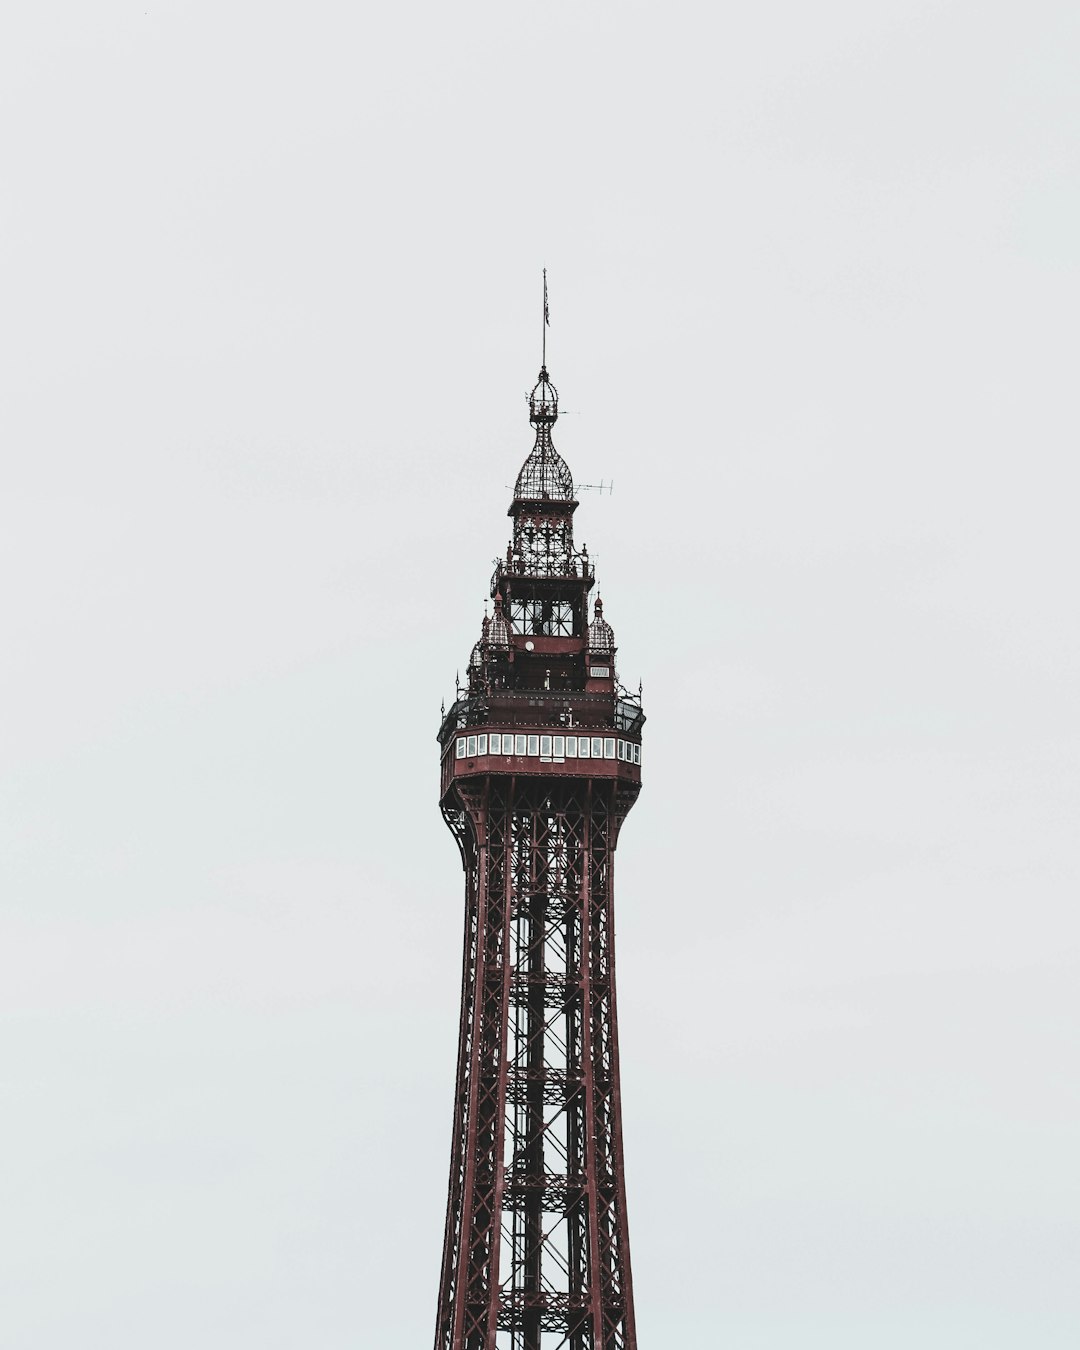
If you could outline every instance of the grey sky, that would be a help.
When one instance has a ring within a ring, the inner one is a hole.
[[[618,956],[631,1233],[641,1346],[744,1350],[1074,1350],[1080,1330],[1077,1033],[1076,385],[1080,247],[1080,16],[1066,3],[583,4],[319,7],[141,2],[20,6],[0,34],[3,753],[0,763],[0,1253],[3,1350],[409,1349],[431,1338],[449,1147],[462,903],[457,854],[436,810],[438,709],[477,634],[492,558],[506,547],[509,486],[531,443],[524,398],[539,365],[539,268],[551,275],[550,366],[565,408],[555,439],[579,481],[616,480],[614,497],[584,496],[576,533],[590,545],[626,681],[645,680],[645,789],[620,843]]]

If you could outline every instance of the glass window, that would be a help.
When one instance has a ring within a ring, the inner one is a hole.
[[[591,738],[591,755],[595,758],[603,758],[603,738],[597,737]]]
[[[553,736],[553,754],[555,758],[563,758],[565,755],[565,736]]]
[[[463,736],[462,738],[457,738],[456,747],[456,758],[464,758],[466,751],[466,740]]]
[[[535,756],[539,754],[539,737],[535,735],[529,735],[527,753],[531,756]]]
[[[524,755],[526,752],[526,735],[516,735],[514,739],[515,740],[514,751],[515,755]]]
[[[639,766],[641,762],[641,746],[635,744],[633,747],[633,762]]]
[[[467,756],[471,758],[475,756],[477,752],[477,737],[475,735],[467,737]]]
[[[569,758],[577,757],[578,753],[578,738],[575,736],[567,736],[565,739],[565,755]]]
[[[500,753],[501,749],[501,736],[497,733],[493,733],[489,735],[490,751],[491,754],[496,755]]]
[[[609,759],[614,759],[616,755],[615,738],[604,738],[604,758]]]
[[[510,617],[514,628],[518,633],[533,634],[541,634],[545,632],[544,611],[543,602],[538,600],[512,600],[510,607]]]
[[[478,742],[477,751],[478,755],[482,756],[488,754],[488,738],[487,734],[480,734],[478,737]]]
[[[616,748],[616,758],[621,761],[625,758],[625,742],[618,738]]]
[[[541,757],[550,757],[552,753],[552,736],[540,736],[540,753]]]
[[[589,757],[590,753],[590,742],[588,737],[580,737],[578,740],[578,753],[579,757]]]

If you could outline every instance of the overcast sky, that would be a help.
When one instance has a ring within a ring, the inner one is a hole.
[[[0,1345],[5,1350],[414,1350],[432,1338],[450,1139],[463,897],[459,860],[436,807],[438,710],[478,633],[492,560],[507,544],[509,487],[532,442],[524,398],[539,365],[541,267],[551,276],[550,367],[565,409],[555,440],[580,482],[615,481],[612,497],[584,493],[576,528],[594,556],[626,683],[645,682],[644,791],[619,843],[618,956],[630,1223],[641,1350],[1074,1350],[1080,1340],[1080,1089],[1078,1085],[1077,318],[1080,299],[1080,13],[1074,3],[833,0],[731,6],[632,3],[313,5],[54,2],[9,7],[0,36],[0,512],[3,747],[0,762]]]

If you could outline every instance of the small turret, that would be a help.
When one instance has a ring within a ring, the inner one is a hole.
[[[603,617],[603,603],[598,595],[594,607],[594,617],[587,630],[586,690],[591,693],[614,693],[616,674],[615,667],[615,641],[612,627]]]
[[[510,641],[511,627],[505,616],[503,605],[502,596],[496,592],[494,599],[494,613],[487,632],[488,644],[493,651],[508,651],[510,647]]]
[[[593,621],[588,625],[588,650],[592,653],[613,655],[616,649],[613,630],[611,626],[603,617],[603,604],[602,600],[598,594],[595,601]]]

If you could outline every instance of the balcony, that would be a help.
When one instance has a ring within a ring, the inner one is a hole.
[[[595,566],[587,554],[568,554],[556,549],[548,553],[526,557],[516,555],[496,560],[490,584],[490,594],[494,597],[500,590],[503,577],[518,578],[562,580],[568,578],[580,578],[592,584],[595,578]]]
[[[455,734],[467,728],[481,727],[496,721],[499,725],[610,729],[638,738],[646,718],[639,702],[628,696],[613,697],[610,693],[588,694],[582,691],[517,689],[457,700],[445,716],[438,737],[444,747]]]

